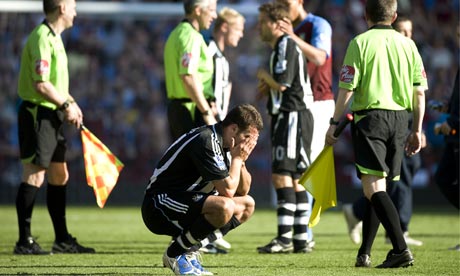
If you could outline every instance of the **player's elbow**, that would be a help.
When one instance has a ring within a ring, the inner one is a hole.
[[[316,52],[315,52],[312,59],[310,61],[314,63],[317,66],[321,66],[325,64],[326,62],[328,57],[326,52],[324,50],[320,50]]]

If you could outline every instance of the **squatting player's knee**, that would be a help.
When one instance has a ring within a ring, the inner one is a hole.
[[[225,223],[229,221],[233,215],[235,211],[235,202],[229,198],[224,198],[223,204],[219,207],[221,207],[221,212],[222,216],[226,222]]]
[[[242,223],[246,221],[253,215],[255,208],[255,200],[250,196],[245,196],[244,207],[244,209],[240,218],[239,219],[240,222]]]
[[[233,215],[235,211],[235,204],[232,199],[220,196],[212,196],[214,197],[209,197],[203,208],[203,212],[207,220],[214,226],[218,228],[223,226],[230,220]]]

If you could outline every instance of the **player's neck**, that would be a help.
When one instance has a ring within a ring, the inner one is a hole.
[[[308,12],[306,12],[303,8],[302,11],[299,12],[299,16],[293,21],[292,22],[293,27],[295,28],[304,21],[307,16],[308,16]]]
[[[275,48],[279,40],[284,34],[283,32],[277,32],[277,33],[273,35],[273,39],[270,41],[270,45],[272,49],[276,49]]]
[[[217,35],[219,36],[215,37],[215,41],[217,46],[219,50],[223,53],[225,49],[225,39],[223,35]]]

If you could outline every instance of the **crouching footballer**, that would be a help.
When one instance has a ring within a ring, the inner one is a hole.
[[[142,214],[144,222],[148,229],[155,234],[172,236],[172,241],[163,256],[163,265],[169,268],[177,275],[214,275],[202,267],[197,257],[201,239],[210,238],[215,231],[219,231],[224,235],[246,221],[252,216],[255,206],[254,199],[248,195],[251,183],[251,176],[244,164],[256,145],[263,123],[260,113],[251,105],[239,105],[232,109],[222,122],[212,125],[196,128],[177,139],[166,151],[155,169],[147,187],[142,207]]]

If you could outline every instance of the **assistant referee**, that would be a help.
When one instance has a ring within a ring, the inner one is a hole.
[[[206,43],[199,31],[209,29],[213,20],[217,18],[216,8],[217,0],[184,0],[185,18],[170,34],[165,45],[164,54],[165,78],[168,101],[168,119],[173,140],[177,139],[178,137],[196,127],[204,124],[211,125],[216,123],[216,110],[211,108],[215,100],[212,84],[213,72],[213,58],[209,51]]]

